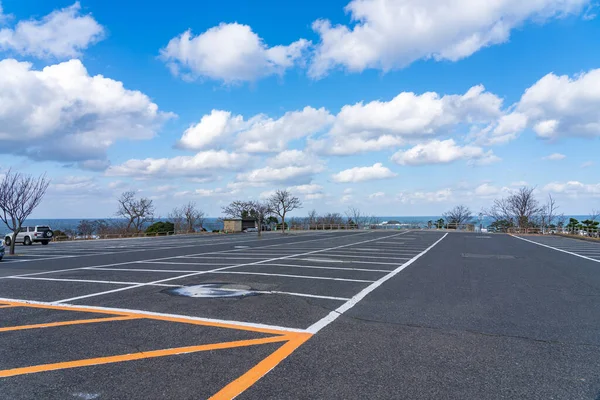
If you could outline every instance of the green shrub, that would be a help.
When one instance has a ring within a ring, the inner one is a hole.
[[[170,222],[164,222],[160,221],[162,222],[157,222],[151,225],[146,229],[145,233],[150,234],[166,234],[174,231],[174,224]]]

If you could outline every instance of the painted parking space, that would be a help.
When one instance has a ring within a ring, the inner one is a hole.
[[[515,235],[517,238],[551,249],[593,261],[600,262],[600,242],[585,241],[580,239],[549,235],[545,236]]]
[[[175,318],[170,322],[186,323],[223,328],[265,333],[272,336],[251,339],[246,345],[234,340],[211,343],[176,345],[166,348],[146,348],[143,352],[99,354],[82,353],[82,357],[66,360],[59,357],[55,362],[44,361],[38,364],[5,366],[0,375],[9,380],[34,373],[49,373],[63,369],[86,368],[140,361],[147,358],[178,357],[183,354],[209,352],[262,345],[271,346],[268,354],[214,393],[215,398],[231,398],[251,385],[308,339],[337,318],[377,287],[434,246],[445,236],[440,233],[412,236],[414,240],[400,241],[408,232],[357,232],[322,236],[302,236],[284,240],[256,241],[254,237],[229,237],[225,251],[205,247],[199,252],[188,251],[182,255],[100,264],[92,262],[82,267],[0,276],[0,311],[18,307],[35,307],[55,311],[63,308],[83,313],[102,312],[103,316],[93,315],[78,321],[29,321],[26,315],[18,326],[27,326],[0,333],[0,341],[3,334],[45,329],[50,333],[69,329],[73,337],[76,328],[83,332],[91,327],[112,327],[111,332],[124,332],[117,326],[136,326],[146,319]],[[173,295],[172,288],[198,288],[207,287],[242,288],[253,295],[239,298],[200,298]],[[250,356],[241,355],[242,360],[251,360]],[[38,301],[25,305],[24,301]],[[118,318],[109,321],[101,318]]]
[[[49,304],[1,300],[0,304],[1,308],[31,308],[56,311],[61,310],[80,313],[81,317],[76,319],[35,324],[0,327],[0,341],[10,341],[11,337],[1,336],[5,333],[26,332],[38,330],[55,330],[68,327],[80,327],[94,324],[99,325],[120,322],[158,321],[173,324],[183,324],[202,327],[204,332],[209,328],[228,331],[227,334],[252,333],[243,337],[230,338],[226,341],[217,341],[213,340],[209,343],[203,343],[199,341],[210,339],[206,333],[195,336],[200,343],[191,345],[154,349],[152,345],[142,351],[121,354],[99,355],[93,357],[63,360],[58,362],[45,362],[24,366],[23,357],[16,358],[8,356],[0,357],[0,378],[5,378],[68,369],[81,368],[100,365],[127,362],[138,360],[202,352],[262,345],[276,343],[280,345],[276,350],[251,368],[243,375],[237,378],[210,397],[216,399],[226,399],[235,397],[249,387],[261,376],[276,365],[296,348],[310,338],[310,333],[287,331],[256,326],[240,325],[211,320],[195,319],[166,315],[69,306],[60,306]],[[26,335],[17,339],[26,346],[31,346]],[[102,314],[102,318],[85,318],[86,314]],[[43,358],[43,355],[37,354],[24,362],[30,362],[37,357]],[[4,344],[2,348],[16,350],[13,342],[12,346]],[[75,331],[69,337],[80,335]],[[126,332],[131,335],[131,327]]]
[[[46,246],[36,243],[30,246],[17,244],[15,248],[16,254],[12,255],[6,254],[2,262],[25,262],[51,260],[65,258],[88,257],[134,253],[142,253],[146,251],[164,250],[164,251],[180,249],[193,248],[200,245],[205,246],[217,246],[225,244],[246,243],[251,238],[247,235],[196,234],[194,235],[182,235],[159,237],[110,239],[102,240],[83,240],[59,242],[52,242]],[[270,234],[270,238],[283,239],[277,235]],[[328,234],[319,234],[324,237]]]

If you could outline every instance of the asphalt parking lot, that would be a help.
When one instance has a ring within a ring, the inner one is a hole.
[[[17,248],[23,255],[7,258],[0,265],[0,397],[14,399],[136,399],[161,398],[192,399],[263,398],[500,399],[598,399],[600,394],[600,267],[593,250],[570,238],[548,244],[545,240],[558,238],[418,231],[356,232],[314,232],[290,235],[269,234],[260,239],[253,235],[210,235],[65,243]]]

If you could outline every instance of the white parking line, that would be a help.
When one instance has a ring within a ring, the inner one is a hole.
[[[313,266],[304,265],[282,264],[276,263],[274,264],[264,264],[262,265],[271,266],[291,267],[296,268],[322,269],[335,270],[358,271],[371,272],[391,272],[391,270],[368,269],[354,268],[333,267]]]
[[[110,284],[121,285],[139,285],[144,283],[136,282],[110,281],[98,280],[75,279],[65,278],[50,278],[28,277],[13,277],[9,279],[20,280],[31,280],[50,281],[67,282],[90,283]],[[154,286],[179,287],[182,285],[155,284],[151,285]]]
[[[330,277],[310,276],[299,275],[285,274],[263,273],[256,272],[235,271],[214,271],[209,274],[228,274],[251,275],[268,276],[283,277],[298,278],[309,279],[324,280],[343,281],[354,282],[371,283],[375,281],[370,280],[351,279],[343,278]]]
[[[380,279],[376,281],[351,298],[351,299],[335,310],[329,313],[328,315],[312,325],[306,330],[309,332],[315,334],[337,319],[338,317],[346,312],[353,307],[370,293],[387,281],[409,266],[429,251],[447,236],[447,233],[429,247],[419,254],[411,259]]]
[[[151,282],[149,284],[161,283],[193,276],[235,268],[243,266],[262,264],[271,261],[275,261],[290,258],[294,256],[285,256],[277,258],[263,260],[255,262],[223,267],[211,270],[196,273],[192,273]],[[141,285],[137,285],[90,294],[56,301],[55,303],[64,303],[107,294],[138,288],[147,285],[145,284]],[[376,238],[333,247],[326,249],[322,249],[294,255],[308,255],[338,248],[342,248],[375,241],[382,239],[380,238]],[[405,232],[385,237],[392,237],[404,234]]]
[[[45,271],[39,272],[0,277],[0,279],[5,279],[13,277],[32,276],[57,273],[71,271],[75,271],[88,268],[90,267],[74,267],[76,268],[71,268],[56,270]],[[156,258],[144,260],[115,263],[94,266],[97,267],[107,267],[140,263],[146,263],[150,261],[168,260],[171,259],[184,258],[187,256],[178,256],[174,257],[168,257]],[[241,250],[233,250],[226,250],[192,254],[191,255],[229,253]],[[322,238],[317,238],[315,239],[304,240],[294,243],[301,243],[318,241],[322,241]],[[279,243],[263,246],[263,248],[281,246],[290,243]],[[70,258],[75,256],[67,256],[65,257],[57,257],[50,259],[52,260],[62,258]],[[365,235],[367,233],[360,233],[353,236]],[[29,260],[18,260],[20,262],[31,261]],[[213,262],[208,265],[215,265]],[[201,265],[199,263],[193,265]],[[233,241],[236,243],[240,241]],[[249,241],[255,241],[254,239]],[[190,247],[189,245],[184,247]],[[227,263],[222,265],[228,265]]]
[[[547,245],[527,239],[517,236],[513,235],[509,235],[511,236],[518,239],[538,245],[544,247],[552,249],[558,251],[576,256],[585,259],[596,262],[600,262],[600,260],[589,257],[579,254]]]
[[[329,257],[333,257],[352,258],[373,259],[402,259],[401,257],[391,256],[387,257],[373,256],[369,256],[351,255],[333,254],[329,252],[325,254],[323,254]],[[404,259],[410,259],[405,257]]]
[[[283,333],[292,332],[305,333],[306,331],[302,329],[284,327],[271,325],[238,321],[224,320],[209,318],[196,317],[184,315],[162,313],[139,310],[93,306],[86,306],[67,304],[60,304],[61,307],[79,309],[83,307],[89,310],[93,310],[113,312],[121,312],[153,316],[184,319],[195,321],[243,326],[253,328],[275,330],[279,330]],[[25,300],[20,299],[0,298],[0,301],[11,302],[17,302],[40,305],[47,305],[52,306],[57,304],[53,302],[45,302]]]

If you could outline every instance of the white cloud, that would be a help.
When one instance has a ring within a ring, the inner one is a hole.
[[[158,106],[143,93],[125,89],[122,83],[99,75],[91,77],[80,60],[74,60],[46,67],[42,70],[33,70],[31,64],[10,59],[0,60],[0,147],[0,151],[29,157],[36,160],[76,161],[87,162],[79,166],[89,168],[106,166],[106,150],[115,142],[121,140],[143,140],[153,138],[166,120],[173,115],[159,111]]]
[[[591,167],[596,164],[592,161],[587,161],[581,164],[581,168],[587,168]]]
[[[356,167],[344,170],[331,176],[332,180],[339,183],[360,182],[384,179],[386,179],[394,177],[398,175],[382,165],[382,163],[377,163],[369,167]]]
[[[517,138],[522,131],[529,128],[540,138],[554,140],[563,137],[586,137],[591,138],[600,137],[600,115],[597,111],[600,107],[600,69],[596,69],[583,73],[570,77],[565,75],[559,76],[552,73],[548,74],[526,89],[519,102],[510,107],[512,111],[482,129],[473,129],[471,136],[477,144],[484,145],[504,144]]]
[[[256,116],[249,121],[248,128],[241,132],[237,138],[236,142],[236,146],[241,149],[248,152],[279,152],[285,150],[288,143],[293,140],[300,139],[319,132],[328,126],[333,122],[334,118],[325,108],[316,109],[311,107],[306,107],[300,111],[287,112],[280,118],[275,120],[262,115]]]
[[[370,199],[376,199],[385,197],[385,193],[383,192],[376,192],[371,194],[367,197]]]
[[[440,190],[427,192],[428,191],[420,191],[400,192],[396,197],[399,202],[407,204],[420,204],[424,202],[431,203],[445,203],[452,200],[453,195],[453,191],[449,188],[445,188]]]
[[[509,0],[485,1],[461,0],[353,0],[345,7],[355,26],[333,25],[327,19],[313,22],[313,28],[321,37],[309,70],[309,75],[318,79],[339,65],[350,72],[360,72],[371,67],[385,71],[405,67],[418,59],[430,59],[455,61],[469,56],[485,47],[505,42],[509,39],[512,30],[531,20],[542,22],[571,14],[580,14],[591,0],[541,0],[531,1]]]
[[[274,119],[262,114],[257,115],[245,121],[242,115],[233,115],[228,111],[212,110],[211,115],[205,115],[198,124],[193,125],[185,131],[178,145],[183,148],[197,150],[228,142],[235,141],[234,146],[241,151],[253,153],[278,152],[284,151],[290,141],[303,138],[316,133],[331,125],[334,118],[325,108],[316,109],[311,107],[305,107],[304,109],[285,113],[281,118]]]
[[[309,142],[309,148],[324,154],[349,155],[367,151],[387,149],[403,144],[405,140],[417,140],[421,138],[451,133],[461,125],[488,124],[501,116],[502,99],[493,94],[485,91],[484,86],[474,86],[462,95],[447,95],[441,96],[433,92],[427,92],[420,95],[410,92],[402,92],[389,101],[375,101],[344,106],[338,114],[330,131],[325,137]]]
[[[207,78],[222,81],[227,84],[245,81],[253,81],[271,75],[282,75],[288,69],[299,63],[303,63],[303,54],[311,43],[302,39],[285,46],[281,45],[272,47],[268,47],[264,42],[249,26],[236,23],[227,24],[222,23],[197,36],[193,36],[189,30],[177,37],[171,39],[167,46],[161,50],[161,56],[175,76],[181,76],[187,80],[193,80],[199,78]]]
[[[112,176],[122,176],[163,178],[184,176],[185,177],[211,177],[216,171],[229,170],[238,170],[246,166],[250,159],[248,155],[236,153],[230,153],[223,150],[218,151],[214,150],[208,150],[210,151],[200,152],[193,156],[179,156],[171,158],[161,158],[131,159],[119,165],[109,167],[107,171],[107,175]]]
[[[40,20],[19,21],[13,29],[9,28],[0,29],[0,50],[16,52],[21,55],[29,55],[41,58],[67,58],[80,56],[83,50],[102,39],[104,35],[104,28],[90,15],[81,15],[81,5],[76,1],[72,6],[52,12]],[[0,7],[0,22],[3,11]]]
[[[489,125],[479,130],[476,127],[471,136],[475,139],[476,143],[479,144],[488,146],[492,145],[505,144],[517,138],[521,131],[527,127],[527,116],[519,112],[511,112],[511,113],[501,116],[498,120],[493,122]]]
[[[596,137],[600,136],[600,96],[600,69],[596,69],[571,78],[565,75],[559,76],[552,73],[545,76],[525,91],[516,108],[528,117],[529,124],[540,138],[552,138],[573,136],[590,137]]]
[[[313,156],[298,150],[288,150],[282,152],[276,156],[267,160],[267,166],[244,173],[238,174],[236,178],[238,184],[264,185],[267,184],[294,184],[298,185],[307,184],[311,181],[314,175],[321,172],[325,169],[323,161]]]
[[[486,152],[480,147],[467,145],[463,146],[457,145],[453,139],[443,140],[433,140],[423,144],[419,144],[407,150],[401,150],[394,154],[391,159],[399,165],[420,165],[449,163],[458,160],[464,159],[479,164],[487,164],[498,161],[500,159],[490,150]]]
[[[553,153],[553,154],[546,156],[541,159],[545,160],[554,161],[558,161],[562,160],[566,158],[566,155],[559,153]]]
[[[97,194],[103,191],[101,188],[93,177],[81,176],[66,176],[53,180],[49,187],[49,194],[60,194],[64,195],[67,194],[71,195],[92,194]]]
[[[367,152],[378,151],[395,147],[404,144],[404,139],[388,135],[384,135],[374,139],[363,139],[359,137],[334,138],[320,139],[314,140],[308,139],[307,147],[311,150],[319,154],[336,155],[341,156],[350,155]]]
[[[323,190],[323,186],[316,184],[304,184],[306,185],[301,185],[293,186],[289,187],[288,190],[293,193],[308,194],[312,194],[320,192]]]
[[[587,196],[600,197],[600,183],[592,184],[585,184],[581,182],[577,181],[568,181],[566,182],[552,182],[544,186],[542,190],[549,192],[568,195],[571,197]]]
[[[203,116],[198,124],[191,125],[184,133],[178,144],[180,147],[193,150],[199,150],[204,149],[222,140],[229,135],[242,127],[244,123],[242,116],[232,116],[230,112],[218,110],[212,110],[211,114]]]
[[[480,197],[485,198],[489,198],[500,195],[502,193],[507,193],[511,190],[507,187],[501,187],[495,186],[489,183],[483,183],[475,188],[474,195]]]

